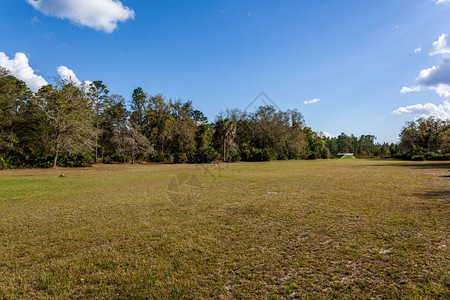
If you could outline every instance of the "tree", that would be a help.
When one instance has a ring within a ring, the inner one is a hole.
[[[337,138],[333,137],[329,137],[325,139],[326,143],[326,147],[328,148],[330,152],[330,156],[335,157],[338,155],[339,151],[339,146],[337,142]]]
[[[112,94],[109,98],[104,107],[101,117],[102,122],[101,127],[103,128],[100,140],[101,147],[104,149],[103,153],[109,156],[109,158],[114,157],[119,153],[124,153],[125,146],[122,145],[122,141],[124,140],[123,136],[127,134],[129,113],[126,107],[125,100],[121,95]]]
[[[26,86],[24,88],[24,83],[20,81],[13,76],[4,68],[0,68],[0,152],[5,153],[14,149],[18,139],[17,132],[14,130],[17,126],[20,120],[19,113],[19,109],[23,103],[24,90]]]
[[[399,147],[401,152],[410,156],[417,155],[421,155],[427,152],[439,153],[450,153],[450,147],[449,143],[450,137],[450,120],[441,120],[434,117],[427,118],[429,119],[422,118],[409,122],[404,126],[400,135],[400,142]]]
[[[153,149],[150,146],[148,139],[135,128],[129,128],[124,136],[124,143],[125,149],[130,155],[132,159],[132,164],[136,163],[135,162],[137,157],[141,156],[141,157],[147,153],[151,153]]]
[[[48,119],[47,134],[52,151],[54,155],[53,166],[56,167],[58,162],[58,156],[61,152],[74,153],[86,151],[91,151],[93,147],[93,140],[95,140],[95,132],[90,102],[89,98],[81,88],[71,81],[61,81],[54,87],[50,85],[45,86],[38,91],[38,96],[41,100]]]
[[[379,156],[384,157],[386,157],[390,155],[391,154],[390,152],[390,148],[388,143],[383,143],[380,148],[379,155]]]
[[[328,157],[326,150],[324,150],[326,142],[325,140],[324,140],[315,132],[309,127],[305,127],[303,130],[304,134],[305,132],[305,137],[308,143],[309,149],[308,154],[308,158],[311,159],[315,159],[324,156]]]
[[[58,157],[60,153],[73,154],[89,151],[89,158],[93,152],[97,163],[101,154],[102,162],[114,161],[119,162],[142,160],[165,161],[177,156],[177,161],[210,162],[216,159],[221,151],[224,161],[233,160],[263,161],[272,159],[327,158],[342,152],[352,152],[360,156],[389,156],[398,157],[403,154],[407,156],[421,155],[438,159],[447,158],[450,151],[450,120],[422,119],[407,123],[402,131],[400,144],[375,144],[376,137],[372,135],[355,136],[343,133],[337,137],[326,137],[306,126],[302,114],[296,110],[280,111],[269,105],[259,107],[255,112],[245,112],[235,109],[221,112],[215,123],[210,124],[202,112],[193,108],[191,101],[167,100],[161,95],[151,96],[145,93],[142,88],[137,88],[132,92],[131,111],[128,111],[124,98],[118,95],[109,95],[109,91],[102,81],[94,81],[89,88],[69,81],[59,81],[53,86],[48,84],[35,95],[23,82],[12,76],[4,69],[0,68],[0,149],[2,164],[14,166],[49,166],[51,155],[54,166],[58,165]],[[439,153],[435,158],[433,153]]]
[[[399,145],[396,143],[391,143],[389,146],[389,152],[392,158],[393,157],[397,157],[397,156],[399,153]]]
[[[236,135],[236,124],[229,119],[227,118],[225,119],[220,119],[216,122],[214,127],[216,136],[222,141],[223,159],[225,161],[227,161],[227,154],[226,150],[227,148],[227,144],[231,142],[234,138]]]
[[[41,107],[31,91],[24,82],[10,75],[8,71],[0,67],[0,154],[14,156],[16,160],[19,159],[24,164],[29,160],[41,155],[44,151],[43,138],[43,127],[45,123],[45,118]]]
[[[148,104],[148,99],[147,95],[143,90],[142,88],[138,87],[133,92],[132,97],[132,101],[131,105],[132,111],[130,118],[133,127],[137,128],[141,131],[144,124],[145,111],[146,107]]]
[[[354,152],[353,146],[352,143],[352,138],[344,133],[342,133],[337,137],[338,151],[342,153]]]
[[[170,137],[169,148],[172,153],[185,153],[187,154],[193,152],[195,149],[195,132],[197,128],[197,124],[192,117],[193,112],[192,101],[183,102],[180,100],[176,101],[170,101],[169,104],[171,115],[173,118],[173,122],[170,128]]]
[[[212,138],[210,130],[210,126],[207,124],[199,124],[195,133],[195,138],[196,146],[197,150],[200,150],[208,146],[211,142],[211,138]]]
[[[199,126],[199,124],[207,124],[208,122],[208,120],[206,116],[204,116],[203,112],[202,112],[198,110],[193,110],[192,115],[193,120],[197,122]]]
[[[278,111],[272,106],[261,106],[253,113],[248,113],[242,112],[236,109],[223,112],[217,117],[219,123],[228,118],[236,127],[236,131],[232,140],[226,142],[226,156],[230,156],[230,151],[234,154],[240,154],[241,158],[245,160],[259,160],[252,154],[262,153],[262,151],[266,154],[266,158],[270,158],[275,155],[281,158],[299,158],[305,156],[306,143],[303,131],[304,122],[302,114],[296,110]],[[220,130],[222,125],[216,122],[213,127],[215,131],[213,142],[216,148],[223,153],[223,138]]]
[[[89,95],[93,102],[93,106],[95,114],[95,125],[96,129],[95,138],[95,163],[99,162],[98,161],[98,145],[99,137],[101,133],[99,127],[101,122],[100,118],[105,104],[108,100],[109,95],[109,91],[106,86],[102,81],[94,81],[89,88]]]
[[[163,95],[150,96],[148,102],[145,112],[144,123],[143,128],[143,132],[158,153],[164,154],[168,151],[170,151],[170,146],[169,145],[171,138],[171,128],[174,122],[174,118],[171,112],[170,105],[167,104],[162,96]]]

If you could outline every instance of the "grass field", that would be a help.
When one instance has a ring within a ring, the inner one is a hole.
[[[448,298],[450,283],[449,217],[450,207],[449,163],[407,162],[369,160],[332,160],[328,161],[292,161],[211,165],[101,165],[84,169],[0,170],[0,298],[223,298],[341,298]]]

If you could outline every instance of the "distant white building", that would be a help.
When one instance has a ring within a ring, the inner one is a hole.
[[[338,153],[337,157],[340,159],[344,158],[345,157],[350,157],[354,159],[356,159],[354,155],[354,153]]]

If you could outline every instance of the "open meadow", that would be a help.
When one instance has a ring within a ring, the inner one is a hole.
[[[315,161],[285,161],[207,165],[97,165],[92,168],[11,170],[0,171],[0,298],[109,298],[176,298],[261,299],[334,297],[367,298],[450,298],[450,246],[449,242],[450,214],[450,162],[413,162],[370,160],[319,160]]]

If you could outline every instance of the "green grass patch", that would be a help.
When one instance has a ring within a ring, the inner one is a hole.
[[[16,170],[0,171],[0,298],[52,299],[57,298],[175,298],[179,299],[218,298],[346,298],[449,298],[449,234],[449,163],[407,162],[372,160],[320,160],[316,161],[284,161],[211,165],[103,165],[82,169]]]

